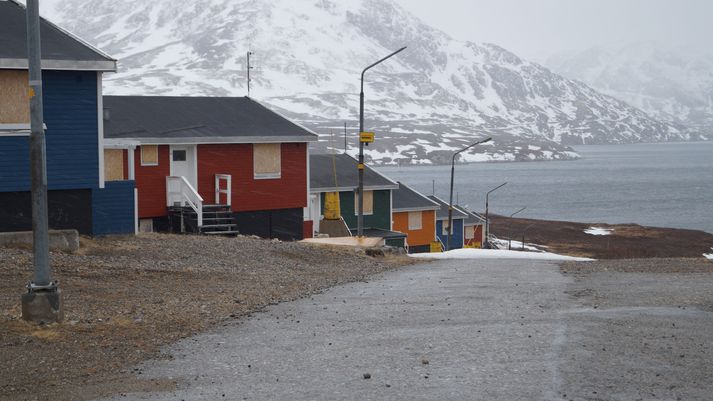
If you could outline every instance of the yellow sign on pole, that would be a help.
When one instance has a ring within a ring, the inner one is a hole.
[[[360,135],[360,142],[365,143],[373,143],[374,141],[375,136],[374,132],[361,132]]]

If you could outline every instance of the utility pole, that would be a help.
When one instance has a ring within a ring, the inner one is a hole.
[[[251,65],[250,59],[251,55],[254,55],[254,53],[248,50],[247,55],[247,87],[248,97],[250,97],[250,92],[251,88],[250,83],[251,85],[251,79],[250,72],[253,68]]]
[[[406,49],[406,47],[403,47],[368,66],[362,71],[361,76],[360,105],[359,130],[360,139],[359,144],[358,169],[358,206],[357,233],[358,237],[363,237],[363,208],[364,204],[363,193],[364,161],[364,144],[369,142],[364,137],[364,75],[366,71],[388,59],[389,58]],[[371,141],[373,141],[373,135],[371,135]]]
[[[46,150],[43,114],[40,25],[38,0],[28,0],[26,9],[27,27],[27,44],[30,108],[30,160],[33,244],[33,258],[34,278],[27,286],[28,292],[21,297],[23,319],[39,323],[60,322],[63,318],[62,295],[57,283],[52,281],[49,263],[49,239],[47,193]]]

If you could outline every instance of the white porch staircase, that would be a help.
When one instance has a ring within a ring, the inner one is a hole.
[[[169,213],[169,222],[174,232],[187,233],[195,233],[209,235],[238,235],[237,226],[234,221],[230,203],[231,196],[230,191],[230,183],[231,179],[229,175],[216,175],[216,200],[220,201],[220,195],[225,193],[227,204],[204,204],[204,200],[187,180],[182,176],[173,176],[167,177],[167,200]],[[220,183],[227,180],[227,189],[221,189]]]

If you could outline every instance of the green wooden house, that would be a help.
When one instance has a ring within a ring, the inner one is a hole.
[[[313,234],[319,234],[323,222],[325,195],[331,192],[339,192],[341,215],[346,226],[353,236],[357,234],[357,201],[358,177],[357,160],[346,154],[315,154],[310,156],[310,205],[305,218],[312,221]],[[398,184],[367,166],[364,172],[364,235],[368,237],[383,237],[386,245],[404,247],[406,234],[392,231],[392,190],[398,189]]]

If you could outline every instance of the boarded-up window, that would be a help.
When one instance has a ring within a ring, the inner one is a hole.
[[[141,145],[141,166],[156,166],[159,164],[158,155],[158,145]]]
[[[442,235],[448,235],[448,220],[444,220],[442,224]],[[451,226],[451,234],[453,234],[453,229]]]
[[[465,238],[469,240],[472,239],[474,239],[475,235],[475,227],[473,226],[466,226],[465,229]]]
[[[28,76],[26,71],[4,70],[0,70],[0,124],[26,124],[30,122],[29,89]]]
[[[105,181],[116,181],[123,180],[127,177],[124,176],[124,165],[123,150],[119,149],[105,149],[104,152]]]
[[[418,211],[419,212],[409,212],[408,215],[408,226],[409,230],[417,230],[422,229],[422,212]]]
[[[281,144],[254,144],[253,146],[254,178],[259,179],[276,178],[280,178],[281,174]]]
[[[363,212],[364,215],[373,215],[373,191],[364,191],[364,195]],[[358,215],[358,206],[359,208],[358,202],[359,202],[357,193],[355,191],[355,204],[354,208],[355,212],[355,215]]]

